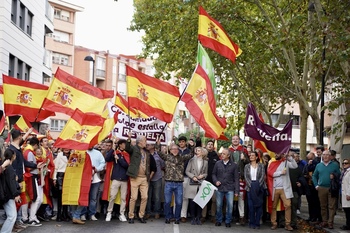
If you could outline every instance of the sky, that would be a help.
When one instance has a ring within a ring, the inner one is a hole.
[[[136,55],[141,53],[142,47],[141,39],[142,33],[128,31],[127,29],[130,25],[134,9],[132,0],[120,0],[116,1],[112,0],[65,0],[65,1],[84,7],[84,12],[77,12],[76,20],[75,43],[76,45],[100,51],[108,51],[113,54]]]

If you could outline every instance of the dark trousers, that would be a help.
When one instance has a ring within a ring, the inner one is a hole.
[[[193,199],[189,199],[190,203],[190,213],[192,218],[195,218],[200,219],[201,217],[202,209],[198,204],[193,201]]]
[[[350,207],[346,208],[343,208],[345,213],[346,219],[346,226],[350,228]]]
[[[318,197],[318,193],[314,186],[309,186],[310,191],[310,195],[306,195],[307,201],[308,203],[309,217],[311,221],[317,221],[315,220],[322,221],[321,215],[320,202]]]

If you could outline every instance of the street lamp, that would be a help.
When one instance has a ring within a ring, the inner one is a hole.
[[[89,61],[93,63],[92,74],[92,86],[95,86],[95,79],[94,75],[95,69],[95,61],[92,56],[86,56],[84,59],[84,61]]]
[[[325,85],[326,71],[324,67],[326,58],[326,36],[324,33],[322,45],[323,46],[322,57],[322,72],[321,89],[320,94],[321,98],[320,109],[321,107],[320,116],[320,127],[319,144],[322,146],[324,146],[324,110],[325,94],[324,96],[325,90]],[[308,7],[308,11],[315,13],[316,11],[315,3],[311,1]],[[325,11],[322,6],[323,11],[325,12]]]

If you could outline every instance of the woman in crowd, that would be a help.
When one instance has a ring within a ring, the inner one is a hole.
[[[62,193],[63,181],[65,172],[70,154],[70,149],[62,149],[62,152],[58,152],[58,154],[55,160],[54,159],[55,166],[55,170],[53,176],[53,180],[56,192],[57,192],[57,215],[56,220],[59,221],[70,221],[70,217],[68,213],[68,206],[66,205],[62,206]]]
[[[12,166],[12,162],[16,159],[16,155],[14,151],[10,149],[6,149],[4,153],[4,159],[5,161],[3,165],[9,163],[6,161],[10,161],[9,165],[6,168],[1,175],[1,198],[4,202],[3,206],[6,214],[6,219],[1,228],[1,233],[11,233],[16,220],[17,214],[16,203],[21,203],[20,194],[20,189],[14,168]]]
[[[346,219],[346,225],[344,225],[341,227],[339,227],[343,230],[350,230],[350,166],[349,159],[344,159],[342,163],[343,167],[343,170],[341,176],[341,190],[342,202],[342,206],[344,210]]]
[[[262,209],[264,194],[267,188],[265,180],[265,171],[263,163],[259,163],[259,159],[258,154],[255,150],[249,153],[250,163],[246,165],[244,170],[244,174],[246,182],[246,188],[248,201],[249,215],[249,227],[255,229],[255,228],[260,229],[260,219],[262,215],[263,207]]]
[[[191,179],[189,187],[186,190],[185,197],[190,199],[190,209],[192,218],[191,225],[200,225],[202,224],[200,220],[202,211],[201,207],[193,201],[193,200],[197,193],[200,186],[202,180],[206,179],[208,168],[208,162],[206,159],[208,152],[205,148],[201,147],[197,147],[195,150],[195,156],[190,160],[186,169],[186,175]]]

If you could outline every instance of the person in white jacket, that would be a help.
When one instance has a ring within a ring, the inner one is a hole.
[[[344,225],[341,227],[339,227],[343,230],[350,230],[350,166],[349,159],[344,159],[342,163],[343,167],[343,170],[341,176],[341,186],[342,202],[342,206],[344,210],[346,218],[346,225]]]

